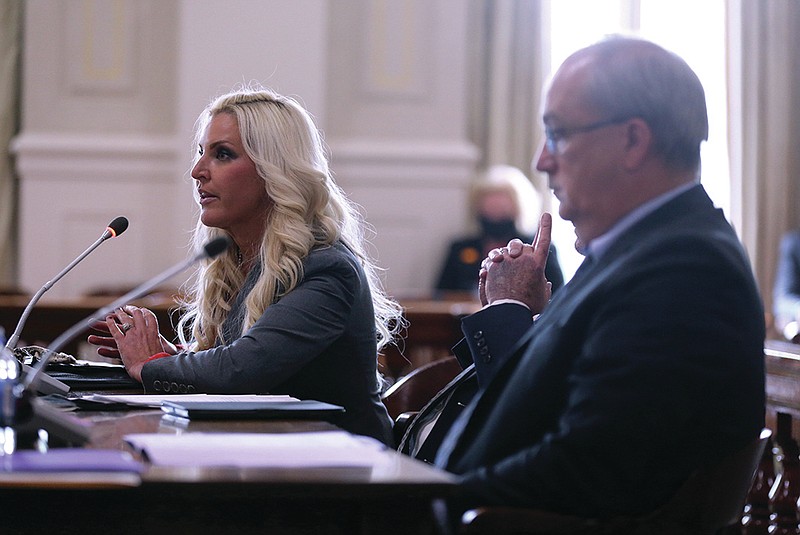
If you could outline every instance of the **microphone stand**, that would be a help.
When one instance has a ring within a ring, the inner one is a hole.
[[[115,310],[140,297],[172,277],[183,271],[200,260],[216,256],[225,250],[231,242],[226,236],[208,242],[198,254],[170,268],[119,298],[66,330],[53,341],[42,355],[39,361],[25,377],[23,381],[16,383],[12,389],[12,400],[0,400],[5,405],[3,410],[11,410],[17,412],[10,418],[12,425],[21,423],[34,412],[39,413],[39,407],[44,404],[33,405],[31,402],[32,392],[36,387],[52,355],[57,352],[67,343],[84,331],[86,327],[103,318]]]
[[[13,351],[20,337],[23,328],[32,310],[43,294],[47,291],[66,274],[101,244],[108,239],[117,236],[126,230],[128,225],[128,220],[121,216],[112,221],[102,235],[80,255],[75,259],[51,280],[45,283],[30,301],[24,310],[20,318],[14,331],[5,344],[6,348]]]

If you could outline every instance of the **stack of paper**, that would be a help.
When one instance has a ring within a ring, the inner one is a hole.
[[[355,467],[376,466],[387,461],[385,446],[378,441],[367,437],[355,436],[342,431],[272,434],[248,433],[193,433],[177,435],[155,434],[131,434],[123,438],[134,447],[145,453],[149,460],[155,465],[182,466],[286,467]]]

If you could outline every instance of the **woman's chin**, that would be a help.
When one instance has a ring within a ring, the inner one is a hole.
[[[200,220],[202,224],[208,227],[212,227],[219,228],[222,222],[220,218],[213,212],[215,211],[205,208],[201,210]]]

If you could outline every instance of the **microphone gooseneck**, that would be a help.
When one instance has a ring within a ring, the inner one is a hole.
[[[123,216],[119,216],[110,222],[103,234],[88,248],[52,279],[43,285],[41,289],[36,292],[24,310],[14,331],[8,340],[5,346],[8,349],[13,350],[16,346],[25,323],[33,308],[43,294],[72,269],[76,265],[98,247],[102,243],[110,238],[118,236],[124,232],[128,227],[129,222],[127,218]]]
[[[216,256],[221,253],[230,246],[231,240],[226,237],[221,237],[207,243],[196,255],[168,269],[104,307],[100,308],[91,315],[66,330],[53,341],[42,355],[38,363],[18,386],[17,396],[21,397],[25,391],[36,386],[36,384],[52,355],[57,352],[67,343],[93,323],[104,318],[113,311],[146,294],[151,290],[189,267],[198,261]]]

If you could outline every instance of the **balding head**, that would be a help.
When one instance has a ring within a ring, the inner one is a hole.
[[[575,52],[567,59],[560,69],[586,68],[586,83],[582,86],[586,105],[604,117],[622,118],[640,117],[650,126],[654,137],[654,153],[662,158],[667,166],[678,171],[696,170],[700,166],[700,143],[708,138],[708,122],[704,90],[697,76],[683,59],[651,42],[627,37],[612,37]]]

